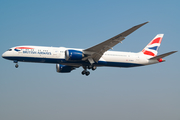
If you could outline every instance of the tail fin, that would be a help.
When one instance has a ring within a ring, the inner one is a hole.
[[[162,39],[164,35],[165,34],[157,34],[153,39],[141,52],[149,58],[157,56],[158,50],[160,46]]]

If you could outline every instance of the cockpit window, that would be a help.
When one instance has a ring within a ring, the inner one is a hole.
[[[8,51],[12,51],[12,49],[8,49]]]

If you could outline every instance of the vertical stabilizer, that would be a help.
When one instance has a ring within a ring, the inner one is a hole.
[[[162,39],[164,35],[165,34],[157,34],[153,39],[141,52],[149,58],[157,56],[158,50],[160,46]]]

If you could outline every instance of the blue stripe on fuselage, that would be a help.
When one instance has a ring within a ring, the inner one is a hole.
[[[61,64],[65,64],[70,66],[70,64],[77,64],[83,66],[90,65],[90,63],[85,61],[67,61],[64,59],[60,59],[48,58],[44,58],[28,57],[3,57],[6,59],[11,60],[15,61],[13,60],[24,62],[30,62],[45,63]],[[114,62],[98,61],[98,63],[94,63],[95,66],[102,66],[117,67],[132,67],[143,66],[142,64],[130,63]]]

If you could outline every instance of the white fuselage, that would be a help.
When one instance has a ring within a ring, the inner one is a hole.
[[[50,63],[66,65],[75,66],[85,66],[90,63],[84,61],[67,61],[65,58],[65,51],[68,50],[74,50],[83,51],[83,49],[68,48],[62,47],[51,47],[33,46],[16,46],[18,47],[14,47],[5,52],[2,56],[3,58],[15,61],[29,62],[46,63]],[[148,60],[145,55],[144,56],[141,52],[137,53],[125,52],[112,51],[108,51],[103,54],[103,56],[99,59],[98,63],[94,63],[95,66],[103,66],[122,67],[130,67],[141,66],[151,64],[158,63],[158,60]],[[18,48],[22,48],[24,47],[24,49],[15,49]],[[25,49],[27,48],[34,48],[32,49]]]

